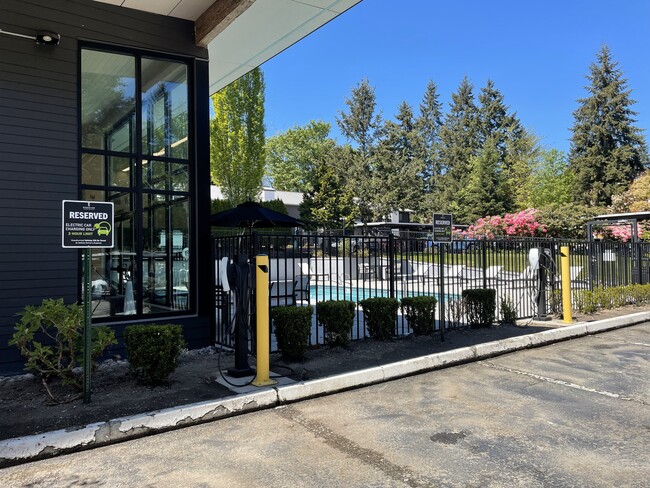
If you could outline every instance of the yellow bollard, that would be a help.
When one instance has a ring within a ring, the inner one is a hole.
[[[566,323],[572,323],[571,283],[570,269],[569,246],[562,246],[560,250],[561,258],[562,289],[563,311],[563,321]]]
[[[256,265],[256,329],[257,333],[256,344],[256,375],[255,380],[251,383],[255,386],[267,386],[276,384],[278,382],[269,378],[270,366],[269,351],[270,347],[269,306],[269,260],[267,255],[257,255],[255,259]]]

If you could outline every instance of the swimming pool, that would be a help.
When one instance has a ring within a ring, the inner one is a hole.
[[[341,287],[325,285],[312,285],[310,288],[310,298],[312,302],[320,302],[330,300],[347,300],[357,302],[368,298],[381,297],[390,297],[390,291],[386,289],[349,287]],[[419,296],[423,295],[432,296],[439,298],[437,294],[427,291],[422,291],[408,290],[405,296]],[[394,297],[400,301],[405,294],[401,290],[395,290]],[[446,299],[453,299],[454,297],[446,295]]]

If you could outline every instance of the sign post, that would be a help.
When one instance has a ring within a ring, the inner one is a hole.
[[[91,255],[91,248],[112,248],[114,244],[113,234],[114,216],[114,203],[64,200],[62,204],[62,248],[83,248],[83,291],[84,313],[83,344],[83,403],[89,403],[91,391],[92,346],[91,271],[92,262]]]
[[[445,258],[445,251],[446,243],[451,242],[453,238],[452,233],[452,224],[453,220],[451,214],[439,214],[433,213],[433,243],[439,243],[440,261],[440,285],[439,289],[440,295],[439,299],[440,307],[440,334],[441,342],[444,342],[445,316],[445,278],[444,274]]]

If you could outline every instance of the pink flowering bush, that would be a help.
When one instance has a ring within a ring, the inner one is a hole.
[[[505,214],[503,217],[499,216],[489,216],[478,219],[476,223],[470,226],[464,233],[468,238],[485,238],[492,239],[496,237],[546,237],[548,232],[547,226],[539,222],[536,217],[537,209],[527,209],[515,214]]]
[[[604,227],[601,233],[595,233],[595,237],[614,240],[618,240],[622,242],[627,242],[632,240],[633,234],[632,226],[629,224],[624,224],[620,225],[612,225]],[[640,239],[644,239],[648,237],[645,228],[641,224],[637,224],[637,233]]]

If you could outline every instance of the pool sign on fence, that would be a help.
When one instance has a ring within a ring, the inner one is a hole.
[[[107,202],[95,202],[63,200],[62,229],[62,247],[67,248],[114,248],[113,236],[114,204]]]
[[[452,242],[452,214],[433,214],[433,242]]]

